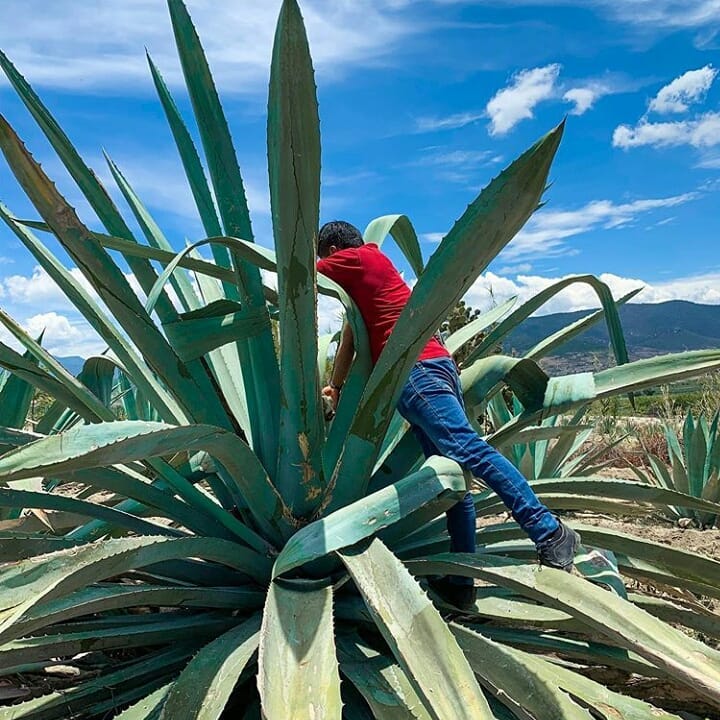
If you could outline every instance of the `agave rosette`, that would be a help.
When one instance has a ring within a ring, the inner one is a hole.
[[[141,243],[44,105],[4,55],[0,64],[107,231],[89,231],[1,117],[0,148],[41,219],[21,221],[2,205],[2,219],[106,342],[110,352],[88,360],[76,379],[4,313],[0,318],[27,350],[24,356],[0,344],[0,363],[21,383],[49,392],[56,400],[31,433],[6,419],[0,431],[0,506],[16,513],[0,529],[0,670],[3,675],[38,671],[59,659],[81,667],[85,652],[96,658],[98,668],[64,689],[0,709],[1,718],[218,718],[226,711],[243,718],[511,718],[674,718],[639,700],[615,693],[570,669],[599,663],[684,683],[710,702],[720,701],[720,656],[665,621],[718,633],[715,621],[670,601],[630,595],[629,600],[572,576],[526,562],[528,547],[513,523],[480,529],[481,551],[475,556],[451,555],[441,514],[466,491],[466,479],[457,464],[438,457],[426,461],[393,407],[417,354],[458,300],[537,208],[564,128],[552,130],[489,184],[451,229],[425,266],[411,222],[403,215],[380,217],[367,227],[365,238],[380,243],[392,235],[418,276],[413,294],[376,366],[372,368],[361,316],[342,288],[316,274],[315,251],[320,195],[320,138],[314,76],[301,14],[295,0],[283,0],[272,59],[268,128],[268,156],[275,252],[254,242],[241,176],[228,128],[198,36],[182,0],[169,0],[172,23],[209,175],[157,67],[150,69],[208,237],[176,253],[117,166],[109,166],[145,237]],[[507,383],[524,407],[490,437],[495,443],[521,443],[544,416],[582,407],[593,400],[720,367],[720,351],[703,351],[629,364],[615,304],[607,286],[588,275],[566,281],[590,283],[598,294],[608,326],[619,366],[604,372],[549,379],[533,360],[490,355],[497,341],[562,287],[558,286],[511,312],[509,305],[483,316],[448,340],[454,349],[492,327],[461,374],[469,408],[481,408]],[[591,527],[586,539],[615,552],[623,574],[717,597],[720,590],[718,563],[634,538],[622,538]],[[340,300],[356,335],[358,352],[332,424],[323,419],[318,368],[324,366],[330,339],[317,339],[317,291]],[[421,578],[436,573],[464,574],[485,581],[476,608],[460,622],[451,621],[427,595]],[[36,231],[52,233],[96,292],[88,294],[45,246]],[[604,500],[667,502],[670,489],[615,487]],[[111,253],[120,253],[147,298],[139,300]],[[591,478],[574,478],[573,492],[592,498]],[[264,285],[261,270],[277,273],[277,289]],[[497,510],[488,496],[478,496],[479,508]],[[272,317],[279,321],[279,348],[275,348]],[[44,491],[21,485],[39,477]],[[674,493],[673,504],[699,502]],[[553,336],[534,355],[562,341]],[[76,493],[53,492],[72,482]],[[120,402],[126,420],[113,414]]]

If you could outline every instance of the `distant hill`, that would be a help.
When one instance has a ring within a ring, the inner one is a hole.
[[[61,357],[57,358],[64,368],[73,375],[77,376],[82,369],[84,362],[84,358],[77,356],[71,356],[67,357]]]
[[[657,304],[627,304],[620,308],[620,315],[631,360],[667,353],[699,349],[720,348],[720,305],[703,305],[685,301],[671,301]],[[609,341],[606,324],[602,321],[558,349],[544,364],[560,369],[570,363],[575,371],[608,366]],[[544,338],[562,328],[588,315],[590,311],[554,314],[529,318],[503,342],[504,352],[522,354]]]

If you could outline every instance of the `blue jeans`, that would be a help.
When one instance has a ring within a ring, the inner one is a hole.
[[[516,521],[536,544],[546,541],[558,528],[558,521],[539,500],[522,474],[501,454],[478,435],[469,422],[465,412],[460,381],[454,362],[448,357],[416,362],[398,401],[398,411],[410,424],[423,449],[425,456],[440,455],[455,461],[494,490],[508,508]],[[476,515],[472,496],[468,493],[463,500],[446,512],[452,552],[476,552]]]

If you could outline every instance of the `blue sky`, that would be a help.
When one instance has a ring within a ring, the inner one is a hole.
[[[515,293],[526,298],[559,277],[586,272],[604,276],[617,295],[645,284],[638,301],[653,302],[677,298],[720,304],[720,260],[716,251],[720,220],[720,82],[717,71],[720,42],[720,4],[715,0],[433,0],[307,0],[302,4],[317,72],[323,139],[323,219],[347,218],[362,228],[375,216],[399,212],[409,214],[421,236],[426,257],[479,190],[522,150],[568,115],[565,137],[552,173],[548,202],[470,291],[469,302],[482,307]],[[101,149],[112,155],[176,246],[203,235],[145,65],[144,46],[148,47],[190,117],[163,0],[97,0],[79,3],[68,0],[4,0],[0,45],[40,93],[86,159],[110,185]],[[246,182],[258,241],[271,244],[265,160],[265,113],[269,56],[279,2],[188,0],[204,43],[226,108]],[[0,305],[34,332],[47,327],[47,345],[62,356],[102,350],[89,329],[5,229],[0,230]],[[0,82],[0,108],[90,225],[93,218],[9,86]],[[34,216],[4,164],[0,161],[0,197],[19,215]],[[546,312],[592,307],[592,296],[584,288],[568,290],[546,307]],[[332,323],[335,309],[322,306],[321,327]]]

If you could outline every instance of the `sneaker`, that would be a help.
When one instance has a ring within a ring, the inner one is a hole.
[[[542,544],[537,546],[537,551],[539,564],[545,566],[563,570],[567,572],[572,572],[574,557],[581,542],[580,534],[560,522],[559,527],[551,537]]]
[[[472,585],[458,584],[450,582],[446,576],[429,580],[428,584],[433,592],[446,603],[460,610],[466,611],[474,608],[477,596],[476,588]]]

